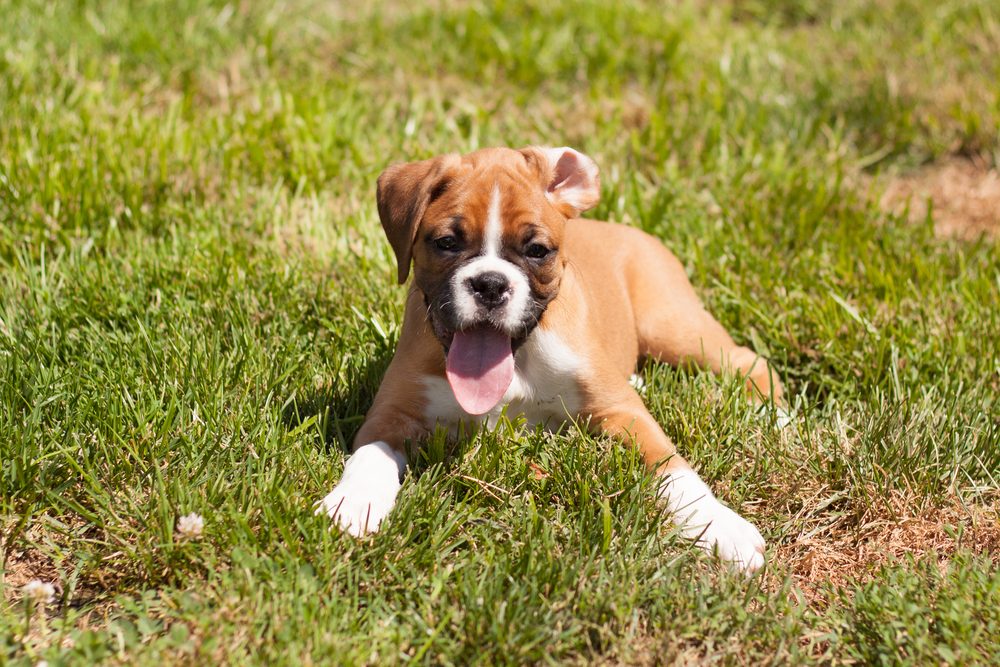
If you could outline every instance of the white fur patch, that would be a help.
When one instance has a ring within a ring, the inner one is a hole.
[[[696,541],[699,546],[707,551],[717,553],[719,557],[750,575],[764,565],[765,542],[759,532],[754,526],[717,500],[695,471],[687,469],[669,473],[660,484],[659,496],[664,499],[683,535]]]
[[[791,412],[783,407],[779,406],[776,410],[776,424],[779,429],[784,429],[792,424],[794,417]]]
[[[510,386],[499,404],[489,413],[476,417],[469,415],[459,406],[447,381],[437,376],[426,376],[423,381],[426,390],[428,423],[437,422],[456,433],[458,422],[482,424],[492,427],[505,409],[509,418],[523,415],[530,426],[540,424],[555,428],[577,413],[582,403],[578,378],[584,366],[583,360],[553,332],[536,328],[515,354],[515,374]]]
[[[795,420],[795,414],[782,406],[774,406],[766,403],[758,406],[756,410],[750,414],[759,419],[766,420],[770,418],[773,414],[775,424],[779,430],[783,430],[792,425]]]
[[[346,462],[343,475],[339,483],[318,505],[316,514],[324,513],[335,520],[340,528],[355,536],[377,531],[395,504],[400,487],[400,477],[406,465],[405,457],[384,442],[378,441],[358,448]]]

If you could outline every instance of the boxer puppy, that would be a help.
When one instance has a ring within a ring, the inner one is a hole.
[[[579,419],[596,432],[613,435],[638,448],[648,468],[662,478],[658,491],[685,536],[749,573],[764,564],[764,541],[756,528],[718,500],[655,422],[629,380],[641,358],[650,357],[673,365],[693,363],[716,372],[740,372],[755,399],[781,400],[782,388],[764,360],[735,341],[701,305],[679,261],[657,239],[634,228],[576,217],[598,203],[600,192],[597,166],[590,158],[570,148],[527,148],[493,148],[391,166],[378,178],[377,201],[381,223],[396,256],[401,285],[413,271],[398,348],[357,437],[340,483],[318,505],[343,529],[356,536],[377,530],[395,503],[407,458],[405,442],[417,443],[439,425],[455,429],[461,423],[492,425],[502,412],[554,428],[569,419]]]

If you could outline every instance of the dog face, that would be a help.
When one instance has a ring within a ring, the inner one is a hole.
[[[400,283],[406,282],[412,260],[415,284],[425,297],[434,333],[447,353],[458,332],[484,331],[508,338],[514,348],[529,335],[558,291],[564,267],[560,250],[566,220],[595,205],[600,197],[597,167],[589,158],[569,148],[528,148],[518,150],[499,148],[481,150],[464,156],[447,155],[419,162],[391,166],[378,180],[378,204],[381,222],[397,257]]]

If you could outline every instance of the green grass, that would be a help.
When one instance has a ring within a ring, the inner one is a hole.
[[[956,154],[996,163],[1000,153],[1000,7],[989,1],[654,3],[394,3],[363,10],[306,0],[265,3],[0,0],[0,569],[0,663],[256,664],[638,662],[968,664],[1000,661],[1000,524],[995,509],[1000,475],[1000,258],[996,237],[958,242],[878,208],[882,182],[894,174]],[[454,446],[436,438],[411,474],[385,532],[361,543],[332,531],[311,505],[330,490],[395,344],[403,297],[374,209],[374,180],[386,164],[447,151],[532,143],[576,146],[602,166],[603,200],[592,216],[639,226],[661,237],[680,257],[705,302],[739,340],[768,355],[786,379],[799,419],[785,433],[753,416],[736,383],[659,367],[646,368],[649,408],[722,496],[760,526],[771,547],[767,574],[745,582],[676,538],[636,457],[619,445],[568,429],[556,436],[505,426]],[[30,615],[17,585],[29,577],[58,583],[56,602]],[[804,554],[835,552],[847,543],[885,557],[853,560],[850,548],[818,576],[802,566]],[[206,518],[201,540],[180,540],[176,518],[193,511]],[[915,516],[938,526],[934,542],[906,536]]]

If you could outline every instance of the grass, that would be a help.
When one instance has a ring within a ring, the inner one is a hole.
[[[1000,156],[1000,8],[988,1],[657,3],[388,3],[366,9],[302,0],[269,3],[0,1],[0,664],[314,663],[764,663],[983,664],[1000,661],[1000,521],[995,510],[1000,472],[1000,254],[996,235],[969,241],[935,235],[933,212],[917,224],[878,205],[887,180],[958,156],[994,166]],[[432,438],[383,534],[361,543],[334,532],[311,508],[332,486],[398,337],[403,293],[376,219],[373,180],[386,164],[447,151],[532,143],[574,145],[602,166],[604,196],[593,216],[639,226],[663,238],[684,263],[708,306],[739,339],[771,357],[786,379],[799,418],[784,432],[751,414],[736,383],[660,367],[646,368],[647,403],[720,494],[760,526],[771,547],[767,574],[746,582],[675,537],[634,454],[570,427],[554,436],[505,425],[456,445]],[[19,587],[32,578],[56,584],[56,599],[42,609],[26,606]],[[205,516],[204,535],[183,540],[176,520],[191,511]]]

